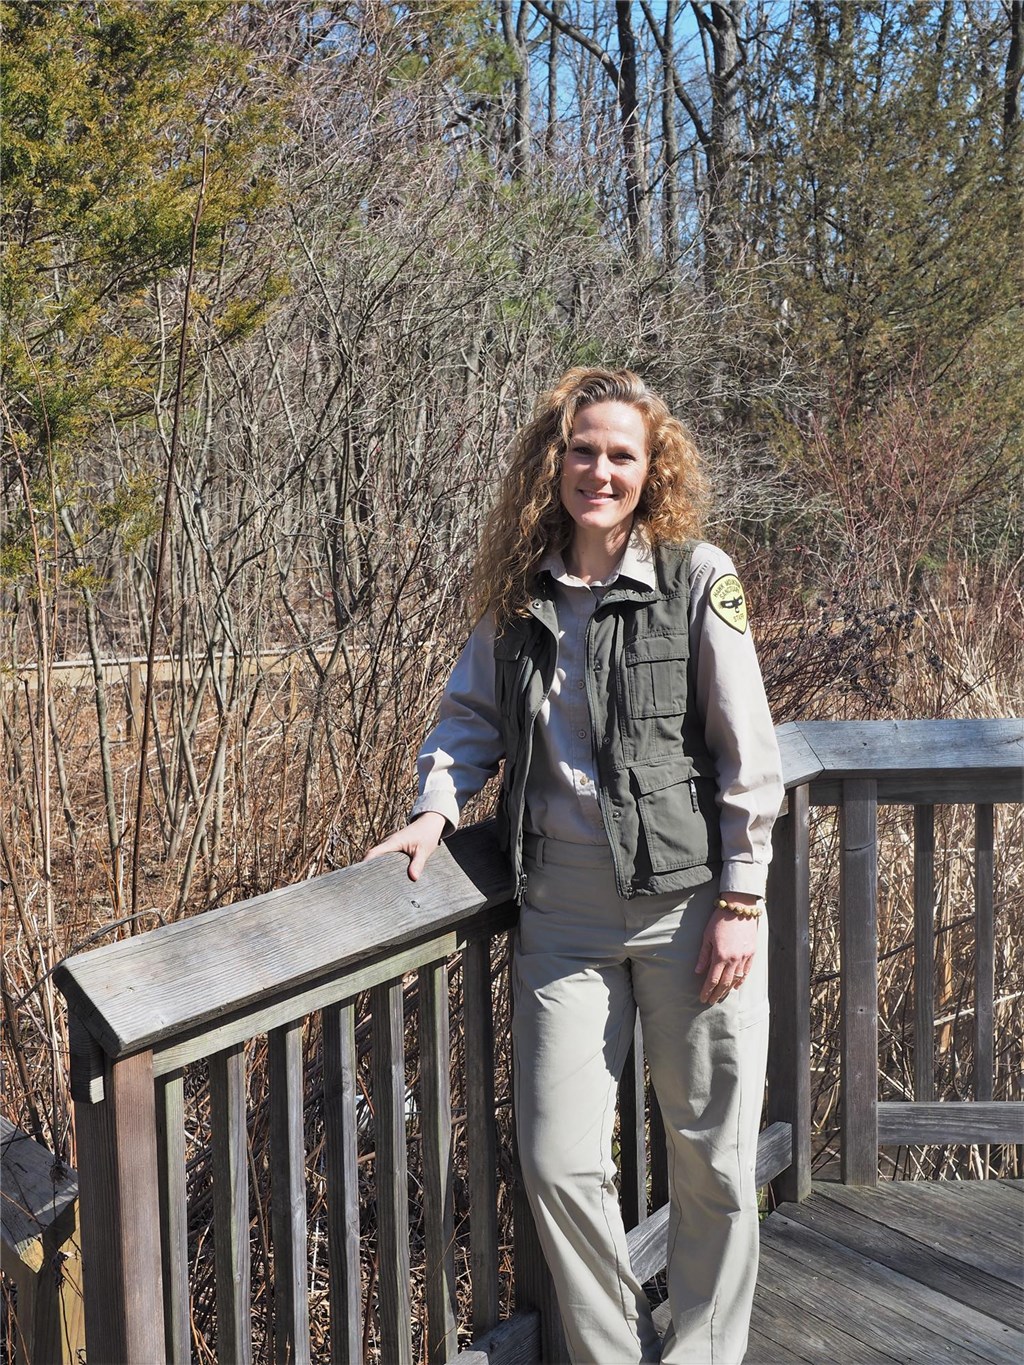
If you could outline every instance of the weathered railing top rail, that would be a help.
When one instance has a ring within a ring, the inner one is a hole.
[[[958,803],[979,801],[1012,802],[1024,800],[1024,721],[1019,719],[929,720],[850,722],[816,721],[787,724],[777,729],[787,789],[810,782],[814,804],[833,804],[839,801],[839,784],[847,778],[870,778],[878,783],[878,800],[886,802]]]
[[[456,835],[431,861],[419,883],[394,877],[394,858],[343,869],[68,959],[57,971],[55,979],[77,1017],[109,1058],[153,1048],[157,1075],[210,1052],[210,1036],[188,1043],[198,1033],[215,1033],[214,1046],[227,1046],[375,982],[373,964],[388,964],[383,979],[395,977],[397,954],[409,953],[408,971],[427,960],[415,948],[429,942],[434,959],[439,936],[484,928],[482,915],[511,922],[509,874],[487,825]],[[810,782],[812,804],[836,802],[843,779],[868,776],[878,783],[878,800],[911,802],[1014,801],[1024,800],[1024,723],[1007,721],[801,722],[778,727],[787,789]]]
[[[497,847],[492,827],[484,824],[456,836],[438,851],[418,883],[394,876],[395,859],[383,859],[333,872],[70,958],[54,974],[73,1013],[109,1059],[152,1048],[156,1075],[304,1015],[319,1007],[457,951],[467,932],[497,931],[514,922],[510,872]]]

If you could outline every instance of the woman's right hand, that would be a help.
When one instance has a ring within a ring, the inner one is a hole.
[[[391,834],[388,838],[371,848],[365,855],[363,861],[368,861],[390,852],[403,852],[409,856],[408,877],[414,881],[418,880],[428,858],[438,846],[447,822],[444,816],[437,812],[424,812],[406,826]]]

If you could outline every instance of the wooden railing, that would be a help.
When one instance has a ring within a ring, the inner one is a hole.
[[[83,658],[51,661],[45,674],[35,662],[0,669],[0,696],[13,689],[37,692],[47,677],[49,687],[104,689],[120,683],[124,688],[125,708],[125,738],[137,737],[141,726],[142,706],[148,678],[148,660],[144,655],[91,661]],[[214,677],[227,678],[237,670],[243,677],[281,677],[289,692],[289,714],[296,714],[298,702],[298,680],[310,657],[306,650],[292,645],[239,656],[225,650],[179,655],[161,655],[154,659],[153,682],[156,686],[186,679],[203,690]],[[312,651],[319,660],[327,660],[332,649],[321,646]]]
[[[371,1032],[379,1359],[390,1365],[411,1365],[413,1355],[407,1134],[416,1122],[423,1236],[417,1251],[429,1360],[454,1360],[460,1310],[456,1280],[449,972],[460,964],[465,1109],[471,1302],[463,1323],[476,1340],[460,1359],[468,1363],[562,1359],[557,1316],[508,1144],[507,1105],[495,1095],[495,972],[501,962],[491,943],[515,924],[508,869],[485,824],[456,834],[411,884],[399,856],[336,872],[67,960],[55,973],[69,1009],[81,1203],[89,1364],[191,1359],[186,1117],[207,1085],[216,1275],[216,1357],[223,1365],[252,1359],[250,1283],[251,1106],[247,1101],[247,1045],[266,1036],[274,1356],[279,1362],[310,1360],[303,1028],[312,1019],[319,1035],[331,1362],[362,1360],[365,1311],[361,1282],[358,1130],[368,1111],[357,1059],[358,1002],[367,1001]],[[979,722],[811,723],[780,727],[789,804],[778,824],[770,886],[772,1024],[766,1116],[758,1153],[758,1181],[774,1181],[777,1197],[801,1200],[810,1189],[811,1133],[809,985],[810,806],[838,804],[841,824],[842,1176],[853,1184],[876,1181],[880,1143],[1020,1141],[1024,1104],[993,1101],[993,802],[1021,802],[1024,737],[1018,721]],[[935,1103],[931,1081],[933,806],[948,802],[975,804],[975,1100]],[[878,802],[915,806],[916,1022],[920,1037],[914,1102],[878,1103],[876,816]],[[634,1053],[619,1091],[622,1195],[635,1269],[644,1280],[665,1263],[666,1183],[657,1112],[646,1114],[643,1069]],[[502,1323],[498,1208],[512,1199],[515,1312]],[[410,1090],[403,1055],[414,995],[420,1074]]]

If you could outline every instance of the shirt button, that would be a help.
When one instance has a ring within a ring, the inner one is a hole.
[[[579,729],[577,732],[577,736],[581,739],[587,738],[587,733],[586,729]]]
[[[577,683],[577,689],[581,690],[585,689],[585,681],[581,679]]]

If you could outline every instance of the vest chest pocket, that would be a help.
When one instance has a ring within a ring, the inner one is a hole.
[[[689,639],[686,633],[640,637],[627,644],[624,653],[626,685],[630,714],[637,719],[678,715],[685,711],[687,699],[687,666],[689,655]]]

